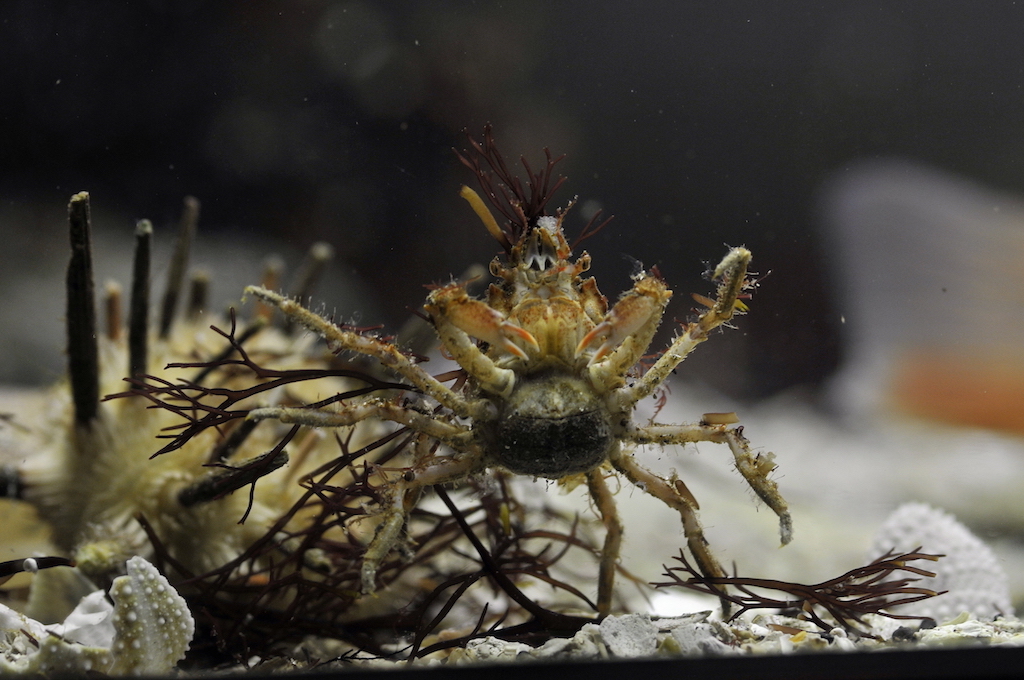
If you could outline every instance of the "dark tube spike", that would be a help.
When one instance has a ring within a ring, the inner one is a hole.
[[[147,370],[151,256],[153,227],[149,220],[139,220],[135,230],[135,248],[132,277],[132,284],[129,317],[129,375],[133,377],[146,374]]]
[[[174,251],[168,272],[167,285],[162,302],[159,332],[161,338],[167,338],[173,321],[178,299],[181,293],[187,269],[191,245],[198,223],[200,203],[195,197],[189,196],[184,199],[184,207]]]
[[[86,426],[97,417],[99,405],[99,366],[92,254],[89,192],[79,192],[72,197],[69,204],[69,228],[71,252],[66,281],[66,299],[67,348],[69,372],[76,423]]]

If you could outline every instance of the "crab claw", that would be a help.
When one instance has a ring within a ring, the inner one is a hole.
[[[510,322],[503,320],[497,325],[497,335],[492,334],[490,339],[481,336],[480,339],[500,347],[519,358],[526,359],[528,355],[520,347],[511,341],[510,337],[516,337],[522,340],[534,351],[539,351],[539,344],[532,334],[520,327]],[[494,313],[500,316],[500,313],[496,312]]]
[[[518,358],[527,359],[527,354],[512,338],[519,340],[534,351],[539,351],[539,345],[533,335],[519,326],[507,320],[503,314],[483,302],[467,297],[464,293],[442,303],[438,300],[432,300],[434,309],[443,316],[452,324],[470,336],[502,349]]]
[[[577,358],[592,345],[599,341],[603,341],[593,356],[592,361],[598,361],[609,353],[617,343],[612,338],[614,326],[610,321],[605,320],[594,327],[580,342],[577,346],[575,352]]]
[[[638,287],[620,299],[609,312],[604,320],[595,326],[578,344],[575,351],[577,357],[599,342],[601,342],[591,359],[591,363],[598,362],[614,350],[628,338],[650,324],[657,324],[667,296],[662,293],[663,299],[644,289],[638,283]]]

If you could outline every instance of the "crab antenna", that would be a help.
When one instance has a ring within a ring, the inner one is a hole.
[[[497,223],[495,219],[477,192],[464,184],[460,191],[460,196],[466,200],[483,223],[491,235],[507,250],[511,248],[511,244],[506,236]]]

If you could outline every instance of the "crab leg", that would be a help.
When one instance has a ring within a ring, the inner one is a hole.
[[[780,493],[777,484],[767,476],[776,468],[773,453],[752,453],[748,441],[742,436],[742,427],[728,428],[724,425],[685,424],[681,425],[655,425],[633,428],[628,437],[638,444],[668,445],[701,442],[723,443],[728,445],[734,456],[736,467],[758,497],[767,504],[779,518],[781,544],[788,544],[792,539],[792,520],[787,503]]]
[[[715,269],[712,277],[720,282],[715,303],[694,322],[688,325],[684,333],[678,337],[660,358],[633,386],[620,389],[616,394],[619,407],[625,410],[651,394],[694,349],[697,345],[706,340],[710,331],[731,320],[737,308],[743,309],[738,297],[746,281],[747,268],[752,257],[749,250],[740,247],[732,249]]]
[[[251,410],[247,416],[247,420],[254,421],[273,419],[285,424],[298,424],[316,428],[349,426],[366,419],[373,418],[399,423],[419,432],[449,444],[456,444],[463,439],[470,441],[471,434],[463,428],[441,421],[386,400],[372,400],[367,402],[351,405],[344,405],[336,411],[289,407],[264,407]]]
[[[725,577],[726,573],[711,552],[702,527],[697,514],[698,508],[697,502],[682,483],[678,480],[673,483],[658,476],[637,463],[631,455],[621,453],[611,459],[612,465],[636,486],[680,513],[688,548],[703,575],[710,577]]]
[[[468,455],[454,456],[436,456],[406,472],[405,476],[396,480],[390,488],[390,506],[383,511],[381,521],[364,554],[360,572],[362,593],[369,594],[376,590],[377,573],[382,562],[394,548],[403,535],[408,512],[415,504],[424,487],[464,478],[480,466],[479,451]]]
[[[375,338],[342,329],[331,322],[308,310],[297,302],[279,294],[257,286],[249,286],[244,291],[278,308],[286,315],[324,338],[332,347],[351,351],[378,359],[383,365],[395,371],[410,381],[420,390],[454,412],[460,417],[486,420],[494,417],[494,406],[486,399],[466,400],[423,370],[393,345]]]
[[[599,468],[586,473],[591,496],[605,526],[606,531],[599,569],[597,609],[600,617],[606,616],[610,613],[615,576],[615,572],[620,553],[623,529],[612,494],[604,478],[604,471]]]

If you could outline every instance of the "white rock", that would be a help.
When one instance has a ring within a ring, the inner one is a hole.
[[[681,654],[697,656],[724,654],[730,652],[731,648],[716,637],[713,627],[709,624],[704,622],[699,622],[691,625],[675,627],[671,630],[671,634],[678,646]]]
[[[655,653],[658,643],[658,628],[646,614],[631,614],[622,616],[609,616],[602,621],[599,626],[603,642],[611,653],[615,657],[630,658],[650,656]]]

